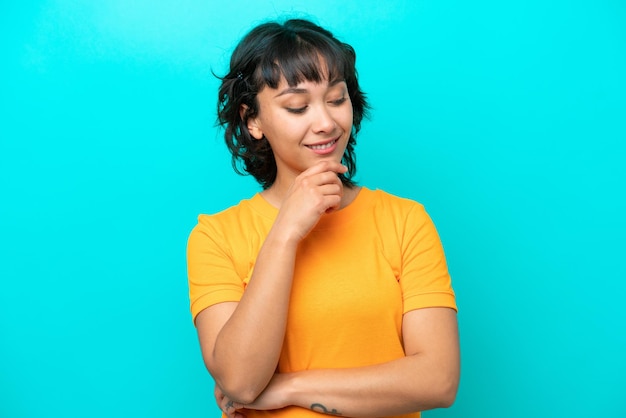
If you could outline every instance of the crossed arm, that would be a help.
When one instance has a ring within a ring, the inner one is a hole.
[[[294,405],[330,414],[357,417],[374,417],[403,414],[451,405],[454,400],[459,380],[459,349],[456,313],[450,308],[428,308],[408,312],[403,319],[403,332],[406,356],[386,363],[365,367],[342,369],[314,370],[273,375],[265,389],[251,402],[242,402],[246,408],[269,410]],[[223,410],[228,402],[237,398],[224,393],[225,397],[217,396]]]
[[[280,319],[279,303],[263,303],[263,310],[274,319],[265,323],[260,312],[250,316],[238,333],[237,312],[240,308],[257,309],[262,307],[246,308],[244,298],[240,303],[230,302],[215,305],[201,312],[196,319],[206,365],[216,381],[218,402],[223,410],[234,414],[238,408],[270,410],[293,405],[330,414],[357,417],[371,417],[397,415],[451,405],[455,397],[459,379],[459,347],[456,312],[448,308],[425,308],[408,312],[403,316],[402,331],[406,357],[381,364],[356,368],[312,370],[293,373],[275,374],[276,367],[284,335],[284,324]],[[264,300],[275,300],[278,294],[274,293],[272,297]],[[260,274],[263,270],[262,265],[255,270]],[[246,293],[254,289],[249,286]]]
[[[220,408],[235,418],[240,408],[270,410],[293,405],[329,414],[358,417],[367,417],[395,415],[450,405],[454,399],[459,379],[459,352],[456,313],[450,308],[425,308],[408,312],[403,316],[402,329],[405,357],[381,364],[357,368],[313,370],[281,374],[275,373],[285,334],[286,321],[297,246],[301,239],[323,213],[338,202],[341,192],[336,190],[336,174],[331,172],[332,176],[321,166],[304,173],[292,188],[290,198],[285,199],[277,217],[257,257],[254,272],[240,302],[226,302],[211,306],[198,314],[196,324],[205,363],[217,385],[216,394]]]

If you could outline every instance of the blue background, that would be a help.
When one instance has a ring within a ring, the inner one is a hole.
[[[375,108],[359,139],[359,182],[423,202],[438,226],[449,260],[459,304],[463,362],[461,388],[453,408],[425,413],[424,417],[626,417],[626,328],[624,324],[625,267],[626,5],[621,1],[318,1],[254,1],[41,1],[1,3],[0,12],[0,417],[216,417],[210,377],[204,370],[188,309],[185,256],[186,238],[199,213],[216,212],[259,190],[252,178],[235,176],[214,122],[217,81],[210,72],[223,73],[233,45],[253,24],[276,16],[310,16],[356,47],[362,85]]]

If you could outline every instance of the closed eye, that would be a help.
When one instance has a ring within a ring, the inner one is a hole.
[[[336,106],[338,106],[346,102],[347,98],[345,96],[335,100],[331,101],[330,103]]]
[[[295,108],[291,108],[289,107],[285,108],[288,112],[296,114],[301,114],[305,112],[308,107],[309,106],[303,106],[305,107]]]

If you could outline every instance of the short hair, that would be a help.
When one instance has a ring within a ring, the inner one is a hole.
[[[344,185],[356,185],[352,179],[356,172],[356,157],[354,150],[362,119],[367,116],[369,107],[364,92],[360,89],[355,65],[356,53],[351,46],[336,39],[331,32],[309,21],[301,19],[290,19],[281,24],[277,22],[264,23],[254,28],[239,42],[231,56],[229,72],[221,80],[218,97],[218,122],[224,129],[224,138],[232,157],[232,166],[238,174],[251,174],[265,190],[276,180],[277,168],[273,153],[269,143],[265,138],[257,140],[252,137],[247,128],[247,120],[258,115],[259,107],[256,95],[266,86],[277,88],[283,76],[291,88],[304,81],[320,82],[326,79],[330,82],[341,80],[346,82],[353,109],[353,127],[342,160],[349,170],[339,176]],[[241,114],[242,104],[247,107],[245,114]]]

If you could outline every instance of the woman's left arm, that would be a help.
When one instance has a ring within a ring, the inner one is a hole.
[[[441,407],[449,407],[455,399],[460,375],[460,365],[459,342],[456,312],[449,308],[424,308],[407,312],[403,317],[402,332],[406,357],[381,364],[356,368],[315,370],[275,375],[263,393],[252,404],[245,406],[250,409],[275,409],[293,405],[332,415],[339,415],[351,417],[376,417],[403,414]]]

